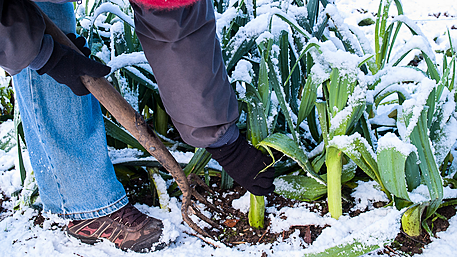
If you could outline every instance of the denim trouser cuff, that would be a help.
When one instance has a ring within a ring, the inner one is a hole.
[[[68,214],[58,214],[58,217],[59,216],[66,219],[75,220],[80,220],[91,219],[105,216],[110,214],[120,209],[129,203],[128,198],[124,196],[116,202],[101,209],[92,211],[90,212],[84,212]]]

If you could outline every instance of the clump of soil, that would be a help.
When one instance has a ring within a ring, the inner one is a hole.
[[[43,227],[43,224],[46,219],[42,216],[41,212],[40,211],[36,217],[35,215],[34,221],[34,225],[37,226]]]
[[[395,240],[390,246],[390,248],[412,255],[417,254],[422,254],[424,246],[432,242],[429,234],[423,229],[421,235],[417,237],[409,237],[402,229],[395,239]],[[429,226],[432,230],[433,235],[436,235],[437,232],[444,231],[448,228],[449,224],[448,219],[452,217],[456,214],[456,206],[447,206],[437,210],[437,213],[445,217],[447,219],[437,218],[432,222],[430,218],[427,222]]]

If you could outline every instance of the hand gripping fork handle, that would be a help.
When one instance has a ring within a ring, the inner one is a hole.
[[[171,174],[177,183],[183,194],[181,211],[183,219],[192,229],[203,236],[210,237],[207,233],[194,222],[189,216],[190,209],[199,217],[203,219],[207,222],[212,222],[212,221],[202,214],[192,201],[191,197],[193,196],[198,200],[205,199],[193,188],[191,188],[183,170],[168,150],[138,112],[133,109],[130,105],[110,83],[104,78],[95,78],[85,75],[80,77],[83,83],[92,94],[115,118],[124,128],[128,130],[149,153],[156,158],[159,163]],[[47,15],[41,12],[46,24],[46,33],[52,36],[55,41],[61,44],[65,45],[82,54],[79,50],[55,24],[51,21]],[[215,211],[220,211],[218,208],[206,201],[209,208]],[[198,180],[198,177],[193,179],[193,181]],[[36,4],[37,10],[41,10]],[[218,225],[213,222],[212,225]]]

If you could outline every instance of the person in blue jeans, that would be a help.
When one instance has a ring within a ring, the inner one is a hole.
[[[111,162],[108,156],[103,119],[98,101],[92,96],[79,79],[82,74],[101,78],[110,72],[110,68],[55,42],[50,35],[45,34],[45,26],[40,12],[27,0],[0,0],[0,66],[12,75],[15,92],[23,122],[25,137],[44,209],[70,220],[67,229],[68,234],[92,244],[104,237],[123,250],[129,249],[137,252],[162,249],[166,244],[161,241],[163,223],[142,213],[129,203],[123,186],[117,179]],[[160,94],[166,110],[184,141],[193,146],[206,148],[234,180],[255,195],[266,195],[274,191],[273,179],[274,168],[270,167],[258,175],[272,160],[253,147],[241,136],[235,123],[238,117],[237,99],[228,79],[215,29],[215,19],[211,0],[137,0],[131,2],[135,15],[135,30],[158,82]],[[75,33],[75,17],[72,3],[38,3],[39,7],[66,33]],[[82,43],[80,39],[74,37],[72,41]]]

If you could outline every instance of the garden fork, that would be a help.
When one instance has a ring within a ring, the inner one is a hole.
[[[80,77],[83,83],[92,94],[114,117],[122,126],[128,130],[149,153],[156,158],[159,163],[173,176],[183,194],[181,211],[183,219],[192,229],[203,236],[210,237],[207,233],[194,222],[192,220],[189,215],[190,211],[200,218],[214,226],[219,225],[202,214],[191,198],[193,196],[198,200],[205,203],[213,211],[221,211],[209,202],[193,188],[191,188],[183,170],[168,150],[138,112],[134,110],[131,106],[109,82],[104,78],[94,78],[86,75]],[[81,54],[79,50],[55,24],[51,21],[47,15],[41,12],[46,24],[46,29],[45,33],[51,35],[55,41],[72,48],[76,51]],[[199,177],[193,177],[192,180],[201,185],[204,184]],[[37,10],[41,10],[36,4]]]

